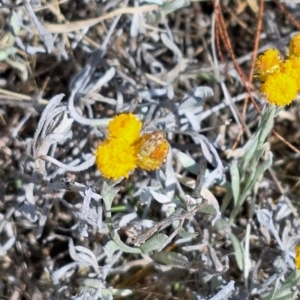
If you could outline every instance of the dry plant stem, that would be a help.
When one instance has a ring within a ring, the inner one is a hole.
[[[38,91],[36,94],[36,95],[31,98],[31,99],[33,103],[33,104],[40,103],[43,95],[48,84],[50,79],[49,75],[48,77],[46,77],[42,84],[42,87],[38,90],[38,87],[36,86],[36,82],[34,81],[35,86]]]
[[[237,147],[242,135],[242,128],[240,124],[239,127],[238,135],[235,142],[232,147],[231,150],[232,152]]]
[[[281,194],[284,194],[284,191],[280,183],[280,182],[277,177],[273,169],[273,168],[270,167],[268,170],[274,182],[278,189]]]
[[[120,266],[113,268],[110,270],[109,275],[114,275],[123,274],[130,270],[131,268],[136,267],[145,267],[149,265],[150,263],[149,259],[136,259],[138,260],[130,261],[129,261]]]
[[[264,0],[260,0],[259,13],[257,27],[254,45],[252,58],[250,71],[248,79],[248,81],[252,83],[254,72],[257,55],[258,48],[260,39],[260,35],[262,30],[262,24],[264,9]],[[242,114],[242,118],[245,119],[246,114],[246,110],[248,106],[249,98],[248,96],[245,100],[245,101]]]
[[[76,60],[75,60],[72,48],[67,34],[65,33],[64,32],[63,37],[64,41],[67,47],[68,52],[69,52],[73,65],[76,68],[74,69],[78,69],[77,67]],[[56,1],[58,0],[54,0],[54,8],[53,10],[56,15],[57,21],[58,19],[58,23],[62,24],[65,20],[66,19],[62,16],[59,5],[60,4]]]
[[[168,238],[164,243],[160,245],[157,249],[158,252],[162,251],[172,240],[178,233],[181,228],[182,228],[184,221],[184,219],[183,219],[179,221],[179,225]]]
[[[132,14],[148,12],[158,10],[160,6],[156,5],[142,5],[144,6],[136,7],[128,7],[117,9],[100,17],[90,19],[82,21],[71,22],[68,24],[58,24],[46,23],[44,24],[46,29],[51,33],[67,33],[84,29],[84,28],[93,26],[107,19],[110,19],[117,16],[124,14]]]
[[[123,281],[117,284],[116,287],[117,288],[125,288],[129,286],[134,286],[138,284],[140,282],[141,278],[145,278],[148,275],[153,273],[154,269],[152,265],[151,266],[151,261],[147,261],[145,258],[146,264],[144,261],[144,267],[142,263],[143,268],[139,270],[132,276],[130,276]]]
[[[37,12],[48,9],[52,11],[52,10],[54,6],[56,10],[56,4],[48,4],[46,5],[42,6],[44,7],[35,8],[34,11]],[[60,0],[62,1],[57,1],[58,6],[59,5],[63,4],[67,2],[71,2],[71,0]]]
[[[121,14],[114,19],[114,20],[110,28],[107,33],[105,38],[100,48],[104,50],[106,50],[107,44],[108,44],[115,29],[121,17]],[[125,0],[123,5],[124,9],[128,4],[129,0]]]
[[[136,237],[134,244],[135,246],[139,246],[143,244],[156,233],[161,231],[173,223],[173,222],[178,221],[180,222],[178,227],[177,227],[173,233],[176,232],[175,234],[171,234],[169,238],[157,249],[157,251],[161,251],[168,243],[170,243],[173,238],[178,232],[182,226],[186,218],[189,218],[195,214],[198,208],[198,206],[197,206],[190,211],[185,211],[183,208],[179,208],[167,218],[163,220],[146,231],[147,232]]]
[[[50,78],[48,75],[43,82],[42,86],[39,92],[39,99],[41,98],[44,93],[47,86],[50,80]]]
[[[255,66],[257,55],[259,45],[261,30],[262,32],[262,26],[264,10],[264,0],[260,0],[259,13],[257,26],[255,39],[254,44],[253,52],[252,56],[252,60],[251,65],[250,72],[248,80],[251,83],[253,78]]]
[[[272,129],[272,133],[281,141],[286,145],[292,150],[296,153],[300,155],[300,151],[295,147],[287,141],[278,133],[277,132],[276,130]]]
[[[299,30],[300,30],[300,24],[286,9],[282,3],[278,0],[274,0],[274,1],[281,11],[286,15],[287,15],[288,18],[295,27]]]
[[[215,1],[215,22],[212,22],[212,24],[216,23],[216,28],[218,28],[218,32],[219,32],[221,37],[224,42],[227,49],[230,48],[229,52],[231,53],[231,58],[233,59],[233,63],[239,74],[241,78],[241,79],[245,77],[238,69],[239,68],[238,64],[237,64],[231,47],[228,41],[228,37],[226,33],[225,35],[226,30],[225,29],[225,24],[223,27],[221,21],[222,19],[224,23],[224,21],[221,16],[221,12],[218,8],[219,4],[219,1]],[[233,105],[228,92],[227,91],[225,85],[224,87],[224,83],[220,82],[221,87],[223,91],[225,98],[229,102],[230,106],[232,112],[235,117],[236,122],[241,122],[249,138],[251,138],[251,133],[242,119],[239,115],[238,111],[234,105]],[[213,50],[213,53],[215,65],[217,65],[217,57],[215,53],[215,50]],[[215,31],[213,29],[212,31],[212,35],[213,35]],[[245,86],[246,86],[245,82],[246,81],[242,80]],[[248,92],[250,93],[250,89],[248,89],[249,91]],[[255,102],[254,100],[253,98],[253,102]],[[214,43],[211,44],[214,45]],[[216,39],[211,39],[214,40]]]
[[[22,94],[13,92],[3,89],[0,88],[0,95],[5,95],[5,97],[9,96],[10,101],[11,100],[20,101],[24,100],[27,101],[33,101],[33,97],[31,97],[27,95]],[[43,99],[39,99],[39,104],[47,105],[48,104],[48,100]]]
[[[221,87],[223,91],[225,99],[227,100],[227,103],[225,104],[229,105],[230,108],[235,119],[238,124],[239,122],[239,118],[236,113],[236,110],[232,104],[231,101],[230,97],[223,83],[221,81],[220,83]],[[217,10],[213,16],[212,26],[211,30],[212,38],[212,41],[218,40],[217,41],[218,44],[219,38],[219,34],[217,39],[215,39],[215,34],[217,31],[219,27],[218,28],[217,17]],[[216,72],[218,76],[216,77],[220,78],[220,73],[218,70],[217,66],[219,65],[216,53],[216,49],[215,44],[216,43],[212,42],[212,50],[213,59],[215,67]],[[220,46],[219,45],[219,44],[216,45]],[[219,52],[219,47],[218,50]]]
[[[224,57],[221,51],[220,40],[220,36],[221,36],[218,24],[215,24],[218,26],[215,26],[215,34],[214,32],[216,44],[218,53],[218,55],[220,58],[221,62],[224,67],[224,71],[226,71],[226,64],[224,58]],[[216,21],[216,18],[215,19]]]
[[[234,65],[237,71],[240,76],[243,83],[249,95],[251,95],[251,91],[247,81],[239,66],[236,62],[236,60],[231,46],[229,41],[230,41],[225,28],[225,25],[222,13],[221,12],[220,2],[217,0],[215,2],[215,12],[218,17],[217,21],[220,25],[219,30],[221,37],[223,37],[222,41],[223,40],[232,59]],[[277,137],[282,141],[291,149],[296,153],[300,155],[300,151],[288,142],[273,129],[272,132]],[[257,104],[253,98],[254,97],[249,97],[258,113],[260,114],[260,110]],[[277,0],[276,2],[281,8],[281,4],[277,3]]]
[[[247,24],[244,24],[246,23],[237,16],[243,12],[241,11],[244,11],[246,7],[246,5],[241,9],[236,9],[236,7],[234,6],[232,7],[228,5],[227,7],[227,4],[224,8],[225,14],[226,12],[230,15],[230,19],[229,22],[231,21],[236,22],[244,31],[245,29],[245,33],[251,33],[251,28],[248,28]]]
[[[222,40],[232,60],[233,64],[237,71],[243,83],[249,94],[251,94],[251,93],[250,89],[251,85],[248,81],[245,75],[238,64],[235,57],[231,44],[230,39],[227,33],[223,16],[221,8],[220,3],[221,2],[217,1],[215,3],[215,13],[217,17],[216,20],[217,24],[219,27],[219,32]],[[259,113],[261,111],[260,110],[257,104],[254,99],[251,96],[250,98],[255,108]]]

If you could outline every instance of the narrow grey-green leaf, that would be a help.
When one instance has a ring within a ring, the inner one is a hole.
[[[291,300],[295,299],[294,297],[294,293],[290,291],[286,291],[286,293],[285,293],[281,296],[278,297],[276,292],[275,295],[270,299],[275,300]]]
[[[182,152],[178,151],[177,151],[176,155],[180,162],[183,167],[193,174],[196,175],[198,174],[199,169],[198,165],[194,159],[188,155]]]
[[[111,290],[109,289],[102,288],[104,289],[99,290],[97,297],[93,297],[94,299],[109,300],[113,300],[113,296]]]
[[[258,179],[265,171],[267,169],[272,165],[273,157],[273,155],[271,151],[269,151],[267,160],[263,161],[263,163],[256,168],[256,171],[253,177],[247,184],[243,192],[243,194],[244,194],[251,190],[253,186],[257,181]]]
[[[2,49],[0,52],[0,61],[2,61],[8,58],[8,56],[12,55],[12,54],[16,53],[17,50],[15,48],[11,47],[12,48]]]
[[[140,247],[143,253],[148,253],[155,250],[163,244],[168,238],[168,236],[164,234],[160,233],[159,233],[155,235],[148,240]]]
[[[179,9],[190,5],[190,4],[189,0],[176,0],[171,2],[165,1],[161,8],[162,8],[162,11],[164,14],[166,16],[171,13]]]
[[[115,234],[113,238],[114,242],[118,245],[119,249],[123,251],[123,252],[130,253],[142,253],[141,249],[139,248],[137,248],[131,247],[122,242],[118,233],[115,232]]]
[[[275,295],[277,288],[275,285],[271,290],[272,291],[262,293],[260,296],[261,299],[264,300],[270,300],[274,299],[273,296]]]
[[[216,214],[217,212],[214,205],[210,204],[202,204],[204,205],[200,205],[199,209],[198,207],[198,212],[200,212],[210,214]]]
[[[248,166],[249,163],[253,157],[254,154],[257,148],[260,132],[260,130],[258,130],[254,136],[249,140],[245,146],[245,154],[242,159],[241,162],[241,167],[240,171],[241,173],[241,177],[244,177],[244,175]]]
[[[183,238],[193,238],[199,235],[199,233],[197,232],[192,232],[194,233],[188,232],[182,228],[180,228],[178,232],[178,235]]]
[[[279,300],[283,299],[283,297],[285,297],[284,299],[293,299],[286,296],[291,293],[291,289],[295,287],[298,284],[300,276],[300,272],[298,270],[294,270],[287,279],[286,279],[284,284],[276,291],[274,299]]]
[[[114,296],[121,296],[123,297],[128,296],[132,294],[132,291],[128,289],[111,289]]]
[[[223,213],[226,209],[231,201],[232,197],[232,190],[231,185],[227,182],[222,186],[226,189],[226,193],[223,199],[222,200],[221,208],[220,209],[221,213]]]
[[[215,214],[215,215],[219,216],[221,215],[219,203],[215,196],[214,196],[212,192],[209,191],[206,187],[202,187],[201,192],[200,194],[203,199],[205,199],[205,203],[201,204],[198,210],[199,211],[205,213]]]
[[[262,158],[265,152],[269,147],[269,144],[267,143],[263,144],[262,144],[259,146],[257,148],[250,163],[250,165],[248,169],[249,173],[253,175],[254,177],[254,174],[261,158]],[[246,179],[249,180],[249,178]]]
[[[117,243],[112,240],[110,240],[103,248],[103,249],[105,252],[108,258],[111,258],[113,256],[114,252],[117,252],[115,251],[120,250],[120,248],[117,244]]]
[[[217,219],[214,225],[215,229],[218,231],[224,230],[225,228],[225,231],[227,227],[228,229],[229,225],[230,227],[229,222],[222,218],[218,218],[220,219]]]
[[[266,139],[274,125],[274,121],[276,110],[276,106],[268,106],[265,111],[263,111],[262,117],[261,121],[258,126],[258,129],[261,129],[261,132],[259,138],[259,145],[265,142]]]
[[[231,165],[230,168],[231,180],[232,190],[234,201],[234,205],[236,205],[238,201],[240,194],[240,176],[237,164],[237,160],[234,160]]]
[[[168,266],[175,267],[185,267],[187,266],[189,262],[187,257],[179,253],[162,251],[160,252],[156,252],[151,256],[153,260],[159,263],[162,263]]]
[[[234,254],[238,265],[241,271],[242,270],[243,272],[244,268],[244,254],[243,249],[240,243],[240,242],[235,235],[231,233],[229,236],[234,248]]]
[[[103,197],[103,201],[105,206],[105,209],[109,211],[111,210],[112,203],[114,199],[114,198],[119,191],[119,188],[115,188],[113,184],[105,181],[104,180],[103,185],[101,191],[101,196]]]

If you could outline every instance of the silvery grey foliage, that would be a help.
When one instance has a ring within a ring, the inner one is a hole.
[[[216,295],[209,299],[210,300],[222,300],[231,299],[229,298],[232,293],[233,292],[235,287],[234,286],[235,282],[232,280],[225,286],[221,288],[223,289],[216,294]]]
[[[91,188],[85,188],[84,192],[79,192],[80,194],[83,198],[82,208],[81,210],[79,228],[79,232],[82,236],[87,237],[88,235],[86,227],[87,227],[86,222],[90,213],[90,203],[91,199],[94,199],[100,203],[101,197],[100,195],[93,192]],[[100,230],[102,227],[101,220],[99,224],[97,221],[97,224]],[[103,218],[99,219],[102,220],[102,219]]]
[[[52,275],[52,279],[54,284],[59,284],[63,277],[66,278],[66,277],[70,277],[76,272],[76,268],[79,266],[79,262],[74,262],[67,264],[55,271],[50,275]]]
[[[94,126],[99,126],[104,127],[108,125],[109,119],[89,119],[82,116],[78,113],[75,107],[75,103],[79,101],[80,97],[84,95],[94,91],[99,90],[112,79],[115,75],[115,68],[111,67],[101,76],[100,75],[98,79],[91,81],[96,68],[103,58],[104,52],[102,49],[97,49],[99,50],[94,51],[85,67],[79,72],[74,77],[70,85],[71,94],[68,101],[68,108],[72,117],[79,123],[83,125]]]
[[[15,38],[15,42],[18,47],[23,50],[27,53],[31,55],[33,55],[39,53],[45,53],[46,51],[47,50],[43,47],[39,46],[33,46],[28,44],[24,44],[21,38],[16,34],[19,33],[14,31],[16,31],[14,27],[13,26],[14,32]],[[14,10],[12,13],[12,16],[14,20],[18,26],[19,27],[25,30],[31,35],[33,35],[30,28],[31,27],[25,26],[22,20],[23,12],[16,13]]]
[[[24,44],[20,38],[18,37],[17,36],[15,41],[17,46],[21,49],[27,53],[31,55],[34,55],[38,53],[45,53],[46,51],[43,47],[39,46],[34,47],[29,45]]]
[[[190,111],[195,113],[195,110],[200,107],[203,111],[203,107],[204,101],[213,96],[213,89],[207,86],[198,86],[191,90],[182,100],[178,107],[178,110],[179,114],[185,114],[186,112],[190,112]]]
[[[116,296],[123,297],[128,296],[132,294],[132,291],[128,289],[115,289],[111,287],[106,287],[106,285],[102,280],[96,279],[85,279],[83,282],[83,286],[81,292],[76,296],[72,296],[71,299],[74,300],[99,300],[97,299],[106,300],[113,300]]]
[[[24,4],[27,11],[31,18],[43,41],[44,42],[48,53],[51,53],[52,50],[54,45],[54,41],[52,36],[44,27],[39,21],[35,14],[33,9],[31,5],[29,0],[24,0]]]
[[[62,143],[71,136],[71,127],[74,120],[72,118],[68,118],[67,113],[68,115],[67,108],[59,105],[64,95],[62,94],[56,96],[50,100],[42,115],[35,133],[33,141],[33,158],[39,160],[40,168],[41,173],[45,173],[44,165],[39,159],[40,156],[47,154],[52,144],[57,143]]]
[[[295,298],[300,275],[290,270],[294,268],[295,245],[299,244],[299,219],[290,194],[279,196],[279,202],[269,196],[273,187],[267,175],[260,179],[274,158],[266,143],[276,112],[263,117],[256,134],[245,146],[240,139],[243,155],[232,160],[218,152],[232,146],[225,138],[219,145],[220,127],[227,127],[233,114],[235,123],[231,129],[240,124],[234,105],[248,97],[247,93],[231,95],[225,84],[222,64],[200,67],[192,39],[207,36],[211,26],[215,25],[215,18],[189,9],[177,10],[189,5],[196,8],[201,2],[156,0],[132,1],[93,1],[100,17],[116,10],[129,9],[132,14],[120,13],[97,24],[98,31],[88,26],[73,32],[52,34],[45,29],[57,24],[44,24],[38,18],[45,10],[50,15],[63,14],[68,4],[59,3],[59,10],[51,4],[38,12],[33,10],[33,3],[23,1],[35,31],[29,28],[23,14],[24,6],[17,7],[9,21],[13,33],[13,45],[0,50],[0,59],[8,63],[8,57],[18,54],[16,46],[26,52],[30,62],[33,56],[49,50],[59,60],[68,60],[79,51],[87,61],[77,72],[69,85],[68,98],[59,93],[49,101],[38,100],[36,109],[26,110],[12,130],[12,138],[24,148],[29,144],[22,141],[22,130],[32,118],[39,120],[35,130],[32,153],[16,159],[22,171],[16,190],[1,203],[0,226],[1,239],[0,254],[4,262],[11,251],[27,258],[22,269],[34,290],[45,286],[50,290],[39,294],[46,299],[111,299],[132,294],[133,290],[114,288],[110,283],[133,273],[132,268],[151,267],[154,271],[149,277],[158,285],[167,278],[167,286],[185,285],[184,279],[189,279],[189,288],[197,299],[244,299],[249,296],[278,300]],[[170,150],[162,167],[152,172],[137,169],[129,179],[116,182],[104,179],[96,168],[94,150],[106,135],[106,128],[112,116],[122,112],[133,112],[143,123],[142,133],[164,130],[170,143]],[[207,85],[220,84],[225,99],[220,99],[211,87],[198,85],[207,69],[215,69],[218,78],[207,77]],[[20,291],[24,281],[16,276],[10,276],[7,281],[11,290]],[[232,110],[227,119],[217,120],[209,129],[206,124],[221,115],[228,106]],[[271,254],[267,247],[275,244],[278,248],[267,268],[262,266]],[[38,248],[43,250],[37,270],[34,265],[25,263],[34,259]],[[32,43],[32,32],[37,32],[46,49]],[[159,5],[158,9],[140,13],[134,12],[150,4]],[[15,66],[24,80],[28,78],[26,65]],[[76,18],[82,16],[81,24],[88,24],[89,15],[79,10]],[[101,34],[100,42],[90,40],[90,33]],[[10,151],[9,147],[2,147],[5,140],[0,137],[0,150]],[[240,279],[228,281],[233,272],[239,274]],[[230,177],[226,172],[224,160],[230,163]],[[229,64],[229,74],[240,80]],[[201,171],[202,158],[210,164]],[[52,81],[51,88],[44,91],[46,95],[55,91]],[[237,221],[236,217],[241,208],[245,209]],[[261,103],[259,96],[253,92],[254,99]],[[0,277],[0,292],[5,284]],[[181,278],[171,276],[180,274],[179,270],[184,272]],[[163,286],[161,294],[170,293]],[[3,214],[2,209],[6,204],[9,208]],[[34,300],[39,291],[30,294]],[[238,64],[248,60],[237,58]],[[92,1],[83,1],[88,8]],[[270,268],[276,275],[266,273]],[[78,21],[68,20],[72,26]],[[69,23],[61,22],[62,29]],[[17,34],[26,31],[26,37]],[[210,190],[213,183],[218,185]]]
[[[4,258],[7,254],[7,250],[8,252],[14,245],[16,241],[16,236],[13,230],[13,227],[11,222],[6,219],[3,215],[4,214],[0,214],[0,233],[4,233],[6,235],[6,239],[2,241],[2,242],[0,245],[0,256]]]
[[[85,247],[81,246],[74,246],[73,240],[69,238],[69,251],[71,258],[79,263],[84,265],[91,266],[97,274],[100,274],[100,269],[95,254],[89,249]]]
[[[71,126],[74,120],[67,117],[68,113],[66,107],[62,106],[59,106],[64,95],[61,94],[54,97],[50,100],[41,117],[36,130],[35,133],[32,144],[32,150],[33,154],[34,166],[31,178],[30,183],[24,186],[26,201],[17,209],[33,222],[38,219],[35,206],[35,201],[34,189],[36,184],[40,184],[42,179],[45,179],[47,175],[46,165],[42,157],[47,156],[51,146],[57,143],[64,143],[71,135]]]

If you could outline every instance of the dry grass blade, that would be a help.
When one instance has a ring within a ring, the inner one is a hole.
[[[125,14],[133,14],[149,12],[155,11],[159,9],[159,5],[143,5],[145,6],[137,7],[127,7],[116,9],[111,12],[107,13],[102,16],[95,18],[81,21],[71,22],[67,24],[55,24],[45,23],[45,27],[49,32],[54,33],[66,33],[80,30],[84,29],[88,27],[91,27],[105,20],[106,20]]]

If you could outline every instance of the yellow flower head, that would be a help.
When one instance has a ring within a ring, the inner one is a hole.
[[[130,113],[123,113],[113,118],[113,120],[109,122],[108,129],[109,132],[108,137],[110,139],[116,138],[118,139],[128,143],[132,143],[136,141],[139,137],[142,126],[142,123],[138,120],[136,116]]]
[[[137,153],[138,153],[137,160],[137,164],[139,168],[149,171],[154,170],[160,168],[161,164],[164,162],[169,149],[169,145],[165,138],[165,133],[161,131],[156,132],[148,133],[141,136],[136,145]]]
[[[264,96],[269,103],[275,104],[279,106],[283,106],[291,103],[295,99],[297,95],[298,87],[296,80],[290,75],[286,73],[276,72],[276,73],[268,75],[265,82],[261,85],[261,91]]]
[[[296,247],[295,260],[295,265],[296,269],[300,270],[300,246],[298,246]]]
[[[289,46],[289,53],[290,51],[289,55],[290,57],[297,56],[295,57],[300,57],[300,34],[298,34],[294,36],[291,40]]]
[[[262,81],[264,81],[268,75],[273,73],[277,70],[278,70],[282,61],[278,50],[274,49],[270,49],[266,51],[261,55],[257,59],[255,67],[258,74],[258,75]]]
[[[281,65],[280,69],[282,73],[286,73],[288,74],[295,79],[298,85],[298,91],[300,88],[300,57],[291,57],[283,62]]]
[[[137,167],[137,154],[135,148],[131,145],[126,143],[121,139],[108,139],[103,142],[97,149],[95,153],[96,159],[96,163],[97,167],[101,172],[103,177],[116,180],[121,177],[128,178],[129,174]]]
[[[96,162],[97,168],[100,170],[103,177],[116,180],[122,177],[127,178],[134,169],[138,167],[148,171],[158,169],[165,159],[169,149],[169,145],[165,138],[165,133],[159,131],[145,134],[141,136],[140,135],[142,124],[133,114],[129,113],[130,114],[121,114],[117,116],[109,123],[108,130],[108,138],[99,146],[95,152]]]

